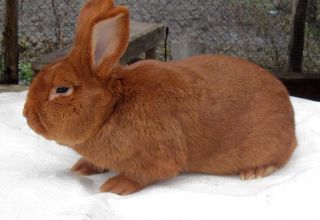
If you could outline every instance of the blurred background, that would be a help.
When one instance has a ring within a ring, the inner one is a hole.
[[[252,61],[266,68],[275,73],[287,72],[289,67],[290,42],[292,35],[295,16],[297,12],[295,0],[189,0],[116,0],[117,3],[127,5],[130,9],[132,20],[151,23],[162,23],[170,28],[168,47],[169,60],[182,58],[181,49],[191,50],[190,54],[208,53],[236,55]],[[17,0],[18,9],[19,75],[20,83],[28,83],[33,74],[31,67],[32,62],[43,55],[72,44],[76,19],[84,0]],[[306,15],[302,20],[305,25],[303,56],[302,72],[315,74],[320,73],[320,0],[309,0]],[[6,1],[0,0],[0,82],[4,72],[4,37]],[[163,59],[164,46],[160,46],[157,50],[157,59]],[[301,25],[298,18],[296,25]]]

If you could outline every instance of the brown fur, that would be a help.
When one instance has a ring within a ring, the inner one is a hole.
[[[129,30],[129,16],[126,8],[114,6],[112,1],[104,0],[92,0],[84,7],[80,15],[75,45],[69,56],[47,67],[36,76],[30,88],[24,110],[29,125],[40,135],[70,147],[84,157],[74,168],[77,172],[84,170],[83,174],[99,173],[103,170],[109,169],[118,172],[118,176],[108,181],[102,186],[101,190],[124,194],[132,193],[154,182],[171,178],[182,172],[195,172],[226,175],[257,170],[260,175],[263,170],[270,173],[268,166],[279,168],[287,162],[296,146],[293,110],[285,87],[273,76],[265,70],[256,65],[234,57],[206,55],[169,63],[154,61],[142,61],[126,67],[117,64],[128,44]],[[94,66],[95,57],[92,33],[97,23],[116,17],[114,37],[110,37],[116,48],[106,53],[101,64]],[[74,88],[73,94],[48,100],[50,92],[54,87],[65,86]]]

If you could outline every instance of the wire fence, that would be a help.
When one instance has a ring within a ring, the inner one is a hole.
[[[307,14],[306,31],[305,38],[304,61],[304,70],[305,68],[308,72],[319,73],[320,75],[320,0],[309,0],[309,4]]]
[[[273,71],[285,71],[287,62],[287,55],[290,30],[290,22],[292,5],[292,1],[283,1],[277,5],[272,1],[244,0],[232,0],[226,1],[222,0],[208,1],[204,0],[192,1],[177,0],[173,2],[169,0],[161,1],[154,1],[142,0],[136,1],[124,0],[119,2],[130,6],[133,18],[140,21],[162,22],[168,25],[171,29],[171,42],[179,48],[179,42],[190,42],[191,45],[195,43],[202,48],[202,53],[218,53],[234,55],[249,59]]]
[[[31,0],[19,0],[19,34],[20,54],[22,59],[32,59],[36,58],[42,54],[47,53],[70,44],[72,42],[75,29],[75,26],[77,15],[84,1],[76,0],[39,0],[35,1]]]
[[[130,8],[131,16],[135,21],[163,23],[170,27],[169,41],[171,48],[171,54],[175,53],[183,43],[197,46],[201,53],[219,53],[239,56],[253,61],[264,67],[276,72],[285,72],[288,64],[288,48],[291,28],[292,8],[292,0],[217,0],[213,1],[203,0],[190,1],[186,0],[116,0],[117,3],[126,5]],[[20,69],[23,75],[29,69],[30,63],[42,55],[63,47],[72,43],[76,20],[79,11],[85,0],[19,0],[19,25]],[[305,40],[304,61],[304,72],[320,73],[320,0],[309,0],[309,7]],[[0,4],[0,31],[3,32],[4,6],[3,0]],[[3,37],[0,37],[0,53],[1,59],[0,68],[3,68]],[[162,47],[157,51],[162,54]]]
[[[167,0],[152,1],[146,0],[118,0],[117,3],[128,5],[135,20],[147,22],[155,22],[164,23],[171,28],[170,42],[174,45],[171,48],[178,50],[180,45],[184,45],[184,41],[202,48],[200,51],[204,53],[226,54],[238,56],[251,60],[274,72],[286,72],[288,65],[288,49],[291,31],[291,24],[293,8],[293,0],[217,0],[213,1],[201,0],[193,1],[177,0],[173,1]],[[304,72],[311,73],[320,73],[320,0],[309,0],[309,6],[307,14],[307,26],[305,39],[304,62]]]

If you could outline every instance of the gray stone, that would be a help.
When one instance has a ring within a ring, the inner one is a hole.
[[[195,40],[191,40],[186,39],[182,40],[178,40],[180,41],[174,40],[173,40],[171,45],[172,55],[172,59],[175,60],[179,60],[183,59],[187,57],[203,54],[205,53],[206,49],[206,44],[204,43],[199,42]]]

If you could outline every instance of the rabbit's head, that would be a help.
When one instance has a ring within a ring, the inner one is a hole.
[[[109,117],[113,110],[121,94],[121,83],[116,73],[121,68],[118,64],[119,60],[124,53],[127,47],[129,38],[129,13],[127,9],[121,6],[115,7],[111,0],[92,0],[87,3],[82,10],[79,17],[74,45],[69,54],[61,60],[47,66],[34,78],[29,90],[23,113],[26,118],[29,125],[34,131],[48,139],[55,140],[60,143],[71,146],[81,143],[93,135]]]

